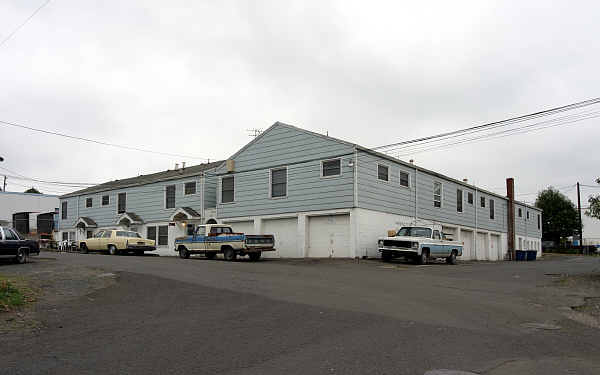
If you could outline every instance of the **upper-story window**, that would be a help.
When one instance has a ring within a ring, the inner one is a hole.
[[[457,189],[457,212],[462,213],[463,211],[463,190],[461,189]]]
[[[442,183],[437,181],[433,183],[433,206],[439,208],[443,207],[442,206]]]
[[[408,173],[404,171],[400,171],[400,185],[408,188],[410,183],[409,178],[410,180],[409,173]]]
[[[191,182],[189,182],[185,183],[184,188],[184,193],[185,195],[189,195],[196,194],[196,185],[197,185],[195,181]]]
[[[522,209],[520,208],[518,208],[518,217],[522,217]]]
[[[284,168],[272,169],[270,171],[270,190],[271,194],[270,195],[272,198],[285,197],[287,196],[287,169],[285,166]]]
[[[125,213],[127,208],[126,205],[126,193],[119,193],[118,196],[118,204],[117,211],[119,214],[124,213]]]
[[[321,176],[324,177],[340,176],[341,174],[341,159],[337,159],[325,160],[321,162]]]
[[[480,206],[483,208],[487,207],[486,206],[486,201],[485,197],[481,197],[480,200]]]
[[[109,195],[106,195],[102,196],[102,206],[105,206],[109,204]]]
[[[474,200],[474,197],[472,192],[468,192],[467,196],[467,200],[468,204],[473,204]]]
[[[490,219],[493,220],[495,219],[495,201],[491,199],[489,200],[490,206]]]
[[[232,176],[228,177],[223,177],[221,181],[221,203],[226,203],[233,202],[234,200],[234,178],[235,177]]]
[[[93,199],[91,198],[86,198],[86,208],[90,208],[93,207]]]
[[[385,165],[379,164],[378,165],[378,179],[384,181],[389,181],[389,167]]]
[[[68,218],[67,213],[68,207],[68,203],[69,202],[65,201],[61,203],[61,219],[65,220]]]
[[[540,229],[541,225],[541,218],[539,214],[537,216],[537,226],[538,230]]]
[[[530,213],[528,210],[526,214],[526,218],[528,221],[530,217]]]
[[[170,186],[166,186],[165,195],[165,206],[168,210],[170,208],[175,208],[176,201],[175,203],[175,201],[176,185],[168,185]]]

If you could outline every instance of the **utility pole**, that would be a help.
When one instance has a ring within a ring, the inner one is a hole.
[[[582,220],[581,213],[580,192],[580,185],[578,181],[577,184],[577,196],[578,206],[579,226],[579,245],[582,252],[583,254],[583,241]]]

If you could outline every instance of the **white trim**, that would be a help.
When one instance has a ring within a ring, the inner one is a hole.
[[[433,192],[432,196],[433,202],[433,207],[441,209],[443,206],[443,193],[444,189],[443,182],[442,182],[438,180],[433,180]],[[440,205],[439,207],[435,206],[435,201],[436,203],[435,196],[435,186],[436,184],[440,184],[440,198],[439,203],[440,201]]]
[[[116,222],[115,220],[116,225],[121,225],[119,224],[123,218],[127,218],[130,222],[130,224],[140,225],[144,225],[144,223],[142,222],[133,220],[128,214],[127,212],[123,213],[118,215]]]
[[[236,202],[236,199],[235,175],[227,175],[219,177],[218,186],[217,185],[218,191],[217,190],[218,195],[218,200],[219,204],[223,205],[232,204]],[[222,182],[223,178],[233,178],[233,201],[227,202],[223,202],[222,199]]]
[[[387,183],[391,183],[391,168],[389,164],[381,163],[382,162],[377,162],[376,175],[376,179],[378,182]],[[383,166],[387,168],[387,175],[388,179],[387,180],[383,180],[379,178],[379,166]]]
[[[324,159],[320,161],[320,177],[323,178],[334,178],[341,177],[342,175],[343,166],[342,159],[343,158],[339,157],[338,158]],[[338,159],[340,167],[339,170],[339,174],[326,176],[323,175],[323,163],[325,162],[334,161]]]
[[[407,170],[399,169],[399,175],[398,173],[399,181],[399,186],[406,189],[411,189],[411,173],[406,171]],[[401,175],[402,173],[406,173],[408,176],[408,186],[402,185],[401,180],[402,182]]]
[[[288,185],[289,179],[288,166],[280,166],[282,167],[270,168],[269,171],[269,177],[268,198],[271,199],[284,199],[288,197]],[[274,197],[272,195],[272,172],[275,171],[282,170],[285,169],[286,171],[286,187],[285,194],[284,196]]]

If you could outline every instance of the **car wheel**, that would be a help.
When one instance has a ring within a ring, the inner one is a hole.
[[[84,254],[87,254],[88,253],[88,249],[86,244],[81,244],[80,249],[81,249],[80,252]]]
[[[210,251],[212,252],[207,252],[205,253],[205,257],[208,259],[214,259],[216,255],[216,252],[214,252]]]
[[[18,264],[25,264],[27,261],[27,255],[24,249],[18,249],[17,254],[15,258],[15,262]]]
[[[237,255],[232,247],[227,247],[223,252],[225,260],[229,261],[233,261],[235,260]]]
[[[249,253],[249,257],[251,261],[257,261],[259,260],[261,256],[261,252],[251,252],[253,253]]]
[[[455,265],[457,261],[456,258],[456,252],[453,251],[450,255],[450,256],[446,258],[446,261],[448,264]]]
[[[109,246],[108,250],[110,255],[118,255],[118,253],[119,253],[117,249],[114,245],[110,245],[112,246]]]
[[[382,251],[381,256],[381,257],[384,262],[388,262],[392,260],[392,255],[390,251]]]
[[[188,259],[190,256],[190,255],[189,251],[185,248],[183,248],[183,247],[179,249],[179,254],[180,258],[184,259]]]
[[[422,251],[421,255],[416,257],[416,263],[420,265],[424,265],[427,264],[428,258],[428,254],[426,251]]]

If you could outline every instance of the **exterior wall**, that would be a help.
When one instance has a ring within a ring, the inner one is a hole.
[[[217,185],[218,177],[213,170],[212,172],[207,172],[204,178],[203,188],[204,202],[203,209],[216,208],[217,192]]]
[[[524,205],[516,203],[515,206],[515,231],[516,235],[521,236],[529,236],[538,238],[538,241],[542,236],[542,229],[541,231],[542,223],[542,212]],[[522,211],[522,217],[518,217],[518,213],[519,207]],[[540,229],[538,229],[538,221],[537,216],[540,215]],[[527,212],[529,212],[530,217],[531,218],[527,219]]]
[[[54,212],[59,206],[59,197],[54,195],[36,194],[26,193],[8,192],[0,191],[0,223],[5,223],[12,226],[13,214],[20,212],[32,212],[29,216],[29,221],[30,231],[34,231],[37,227],[37,214],[43,213]]]

